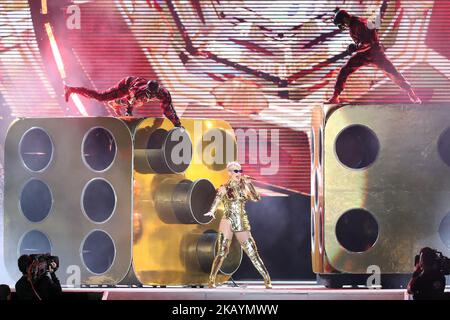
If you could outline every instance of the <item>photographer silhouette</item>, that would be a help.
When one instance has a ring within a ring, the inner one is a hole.
[[[0,287],[0,301],[7,301],[11,300],[11,291],[9,286],[5,284],[1,284]]]
[[[46,255],[22,255],[18,260],[18,266],[23,275],[17,282],[15,286],[17,299],[20,300],[52,300],[57,299],[61,296],[62,290],[58,279],[55,273],[58,267],[57,258]],[[48,258],[56,258],[56,261],[48,260]]]
[[[414,300],[438,300],[446,298],[444,292],[446,283],[445,276],[448,270],[448,259],[438,252],[428,247],[420,249],[420,253],[415,260],[415,270],[407,288],[409,294],[412,294]]]

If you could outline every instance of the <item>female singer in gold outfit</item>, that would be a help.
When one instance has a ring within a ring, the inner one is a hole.
[[[244,251],[250,259],[257,270],[263,277],[266,288],[272,288],[270,276],[259,255],[257,249],[256,244],[250,232],[250,226],[245,209],[245,202],[249,200],[256,201],[260,200],[260,196],[255,189],[248,176],[243,175],[240,164],[236,162],[230,162],[227,167],[230,178],[227,183],[221,186],[218,190],[214,201],[209,212],[204,215],[215,217],[215,213],[221,201],[224,206],[224,212],[219,226],[219,230],[216,243],[217,249],[217,253],[212,265],[208,285],[211,289],[215,287],[216,276],[229,251],[230,245],[234,234],[235,234]]]

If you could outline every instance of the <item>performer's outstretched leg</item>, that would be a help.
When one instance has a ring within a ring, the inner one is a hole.
[[[208,284],[208,288],[215,288],[216,286],[215,282],[217,274],[229,252],[230,247],[233,234],[231,230],[231,225],[226,219],[222,219],[216,241],[216,255],[213,262],[210,273]]]
[[[102,97],[104,96],[103,92],[98,92],[98,91],[82,87],[74,87],[66,86],[64,87],[65,91],[65,99],[67,103],[69,98],[72,93],[74,93],[79,94],[83,96],[88,98],[92,98],[96,100],[101,101],[106,100]]]
[[[74,93],[82,95],[88,98],[92,98],[101,101],[109,101],[121,98],[129,94],[129,89],[131,84],[133,80],[138,79],[135,77],[127,77],[120,80],[117,84],[110,88],[104,91],[98,91],[90,89],[83,87],[78,87],[64,86],[65,92],[65,97],[66,103],[73,92]]]
[[[364,65],[369,63],[367,57],[367,52],[360,52],[362,53],[357,53],[353,55],[341,69],[339,73],[337,78],[333,95],[327,102],[333,104],[339,104],[339,96],[344,89],[347,80],[349,76],[360,68]]]
[[[97,98],[99,93],[97,91],[82,87],[78,87],[64,86],[65,94],[65,101],[68,102],[70,95],[73,93],[79,94],[88,98],[92,98],[96,99]]]
[[[258,252],[256,244],[250,232],[248,231],[244,231],[242,232],[237,232],[236,235],[241,244],[244,251],[250,259],[253,264],[257,270],[261,275],[263,277],[266,288],[268,289],[272,288],[271,279],[269,274]]]
[[[407,93],[412,103],[420,104],[421,102],[420,98],[416,95],[410,84],[396,68],[390,60],[385,54],[384,52],[379,52],[374,55],[373,63],[380,69],[386,73],[388,77],[402,89]]]

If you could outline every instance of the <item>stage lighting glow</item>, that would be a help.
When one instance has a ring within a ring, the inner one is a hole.
[[[53,55],[59,71],[60,75],[63,80],[66,78],[66,74],[62,58],[55,38],[50,24],[46,22],[45,26],[46,30],[50,43]],[[71,94],[72,100],[80,113],[84,116],[88,116],[88,114],[83,104],[78,96],[78,95],[73,94],[72,96]]]
[[[64,68],[64,66],[61,55],[56,42],[50,23],[45,23],[45,27],[50,43],[53,55],[62,79],[66,79],[66,74]]]
[[[85,108],[78,95],[76,94],[72,94],[71,96],[72,100],[80,113],[84,116],[88,116],[88,114]]]
[[[48,13],[47,4],[47,0],[41,0],[41,12],[44,16],[45,15]]]
[[[213,125],[214,124],[210,121],[205,121],[205,125],[207,129],[211,129]]]

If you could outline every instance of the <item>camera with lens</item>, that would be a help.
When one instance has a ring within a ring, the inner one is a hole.
[[[59,258],[56,256],[52,256],[49,254],[30,254],[31,266],[31,273],[33,280],[37,280],[41,278],[46,275],[50,271],[56,271],[59,267]],[[54,263],[54,265],[51,264]]]
[[[429,265],[433,265],[434,268],[440,272],[445,275],[450,275],[450,258],[449,258],[445,256],[440,252],[434,249],[430,249],[428,250],[432,253],[429,257]],[[420,259],[420,255],[416,255],[414,262],[416,266],[418,264]]]

